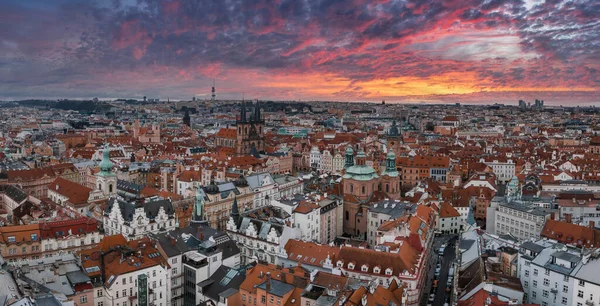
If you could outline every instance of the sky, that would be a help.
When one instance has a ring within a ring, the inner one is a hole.
[[[439,0],[150,0],[0,0],[0,99],[49,98],[139,98],[144,97],[165,99],[208,99],[214,80],[218,99],[248,99],[366,101],[429,103],[516,103],[520,98],[529,102],[537,98],[554,105],[600,105],[600,1],[532,0]]]

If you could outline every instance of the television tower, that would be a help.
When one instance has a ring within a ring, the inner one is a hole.
[[[215,84],[215,79],[213,78],[212,94],[212,101],[213,103],[216,99]]]

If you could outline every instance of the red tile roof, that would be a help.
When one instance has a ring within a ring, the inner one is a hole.
[[[86,204],[88,201],[90,192],[92,192],[92,189],[77,183],[58,177],[52,183],[48,185],[48,189],[60,194],[68,198],[70,203],[75,205],[82,204]]]
[[[71,235],[85,235],[85,234],[98,231],[98,221],[92,218],[79,218],[70,220],[62,221],[42,222],[39,224],[40,228],[41,236],[44,239],[52,238],[54,239],[67,237]]]

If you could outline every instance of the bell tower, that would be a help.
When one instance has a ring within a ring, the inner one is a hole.
[[[97,189],[102,191],[105,196],[109,196],[116,195],[117,183],[117,179],[116,175],[112,171],[113,164],[110,160],[110,153],[108,147],[109,146],[105,146],[103,153],[103,159],[100,165],[100,172],[96,176],[96,181]]]

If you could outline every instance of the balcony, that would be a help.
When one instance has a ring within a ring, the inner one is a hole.
[[[586,299],[585,304],[589,306],[594,306],[594,301],[592,300],[587,300]]]
[[[137,294],[135,294],[128,297],[129,300],[133,300],[137,299]]]

